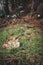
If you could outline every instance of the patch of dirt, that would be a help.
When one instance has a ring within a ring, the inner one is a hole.
[[[10,25],[20,24],[21,22],[21,24],[25,23],[29,23],[27,24],[37,27],[43,27],[43,19],[37,19],[39,20],[33,19],[35,18],[27,15],[25,16],[20,19],[14,19],[4,20],[2,21],[6,21],[6,22],[0,25],[0,29],[2,27],[12,26]]]

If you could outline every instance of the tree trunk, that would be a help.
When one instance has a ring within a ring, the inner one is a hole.
[[[8,1],[9,0],[6,0],[4,4],[4,6],[5,14],[8,15],[9,13]]]
[[[11,0],[11,9],[14,10],[15,6],[14,0]]]
[[[32,0],[31,11],[31,17],[33,15],[34,9],[34,0]]]

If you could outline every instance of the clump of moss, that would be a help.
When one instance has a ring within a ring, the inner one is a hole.
[[[22,64],[26,63],[27,65],[30,64],[34,65],[36,60],[36,65],[38,63],[39,64],[42,63],[43,59],[43,33],[42,32],[38,27],[34,28],[31,26],[27,24],[28,25],[25,24],[18,24],[14,26],[11,26],[11,31],[9,28],[9,31],[7,27],[4,31],[1,31],[0,34],[0,42],[1,46],[0,44],[0,50],[4,50],[5,52],[1,55],[5,57],[6,55],[6,57],[11,56],[11,57],[9,58],[13,58],[18,60],[20,65],[21,65],[22,62]],[[2,48],[2,46],[6,41],[13,33],[14,38],[15,37],[18,37],[19,38],[20,46],[19,48],[15,49],[6,50]],[[28,26],[28,29],[27,27]],[[12,56],[13,56],[14,57],[12,57]],[[42,65],[43,64],[41,64],[41,65]]]

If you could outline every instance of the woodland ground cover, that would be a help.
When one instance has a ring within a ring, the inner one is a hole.
[[[36,64],[40,65],[38,64],[43,63],[43,31],[41,31],[39,27],[33,27],[32,25],[26,24],[17,24],[14,26],[10,26],[5,28],[1,28],[0,31],[0,57],[4,57],[4,59],[7,59],[9,57],[13,59],[17,59],[16,60],[18,59],[19,63],[18,61],[18,65],[22,65],[23,64],[24,65],[25,64],[29,65],[30,63],[31,65],[34,64],[32,65]],[[3,44],[6,43],[7,40],[11,35],[15,37],[18,37],[19,38],[20,46],[19,48],[7,50],[2,47]],[[9,59],[8,63],[10,61]],[[12,60],[11,63],[13,63]],[[5,62],[5,64],[6,64],[6,63]]]

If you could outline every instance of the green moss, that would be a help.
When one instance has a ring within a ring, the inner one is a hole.
[[[3,50],[4,50],[4,53],[2,55],[6,56],[10,56],[11,54],[11,57],[13,53],[13,55],[16,54],[16,57],[14,58],[18,58],[18,57],[22,59],[22,56],[25,56],[22,54],[26,54],[26,57],[28,61],[31,54],[35,55],[39,55],[43,57],[43,32],[38,28],[34,28],[27,24],[18,24],[14,26],[12,26],[10,27],[12,28],[8,27],[2,31],[0,31],[0,51]],[[7,50],[3,49],[2,45],[4,44],[9,37],[11,35],[13,34],[14,37],[18,37],[17,36],[19,37],[20,47],[16,49]],[[28,29],[27,27],[28,25]]]

